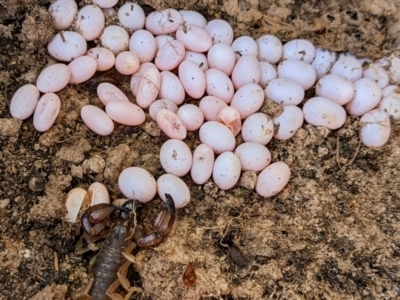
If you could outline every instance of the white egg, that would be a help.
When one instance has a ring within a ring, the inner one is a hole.
[[[194,182],[199,185],[203,184],[211,177],[214,165],[215,157],[214,151],[209,145],[205,144],[201,144],[197,146],[193,154],[193,160],[191,170],[191,177]]]
[[[192,162],[192,155],[189,147],[183,141],[175,139],[169,139],[161,146],[160,153],[160,161],[163,168],[167,173],[175,175],[181,177],[187,174],[191,168]]]
[[[367,66],[369,67],[364,68],[363,75],[364,78],[368,78],[372,79],[378,84],[381,89],[385,88],[389,83],[389,76],[385,69],[377,64],[372,63]]]
[[[176,39],[181,41],[184,45],[186,49],[190,51],[201,52],[205,52],[209,50],[212,45],[212,41],[211,37],[207,31],[200,27],[193,25],[187,24],[183,24],[176,30]]]
[[[56,30],[64,30],[68,28],[72,25],[73,21],[78,10],[78,6],[74,0],[58,0],[54,2],[49,6],[49,11],[54,20]]]
[[[201,14],[198,12],[190,10],[180,10],[179,12],[181,15],[183,19],[183,23],[189,24],[190,25],[194,25],[203,28],[206,26],[207,22],[206,18]]]
[[[294,136],[297,130],[303,125],[304,117],[302,110],[296,106],[288,105],[283,107],[283,112],[278,116],[272,118],[273,122],[277,129],[273,137],[278,140],[287,140]]]
[[[61,103],[60,99],[56,94],[52,93],[45,93],[40,99],[36,107],[33,118],[33,124],[36,130],[40,132],[44,132],[48,130],[54,123],[60,111]]]
[[[150,67],[145,70],[141,76],[138,86],[137,90],[136,99],[137,104],[142,108],[147,108],[156,100],[161,84],[161,77],[160,73],[157,68]]]
[[[86,55],[77,58],[70,62],[68,65],[71,71],[71,76],[69,82],[69,83],[76,84],[82,83],[90,79],[95,73],[97,68],[97,64],[96,60],[92,57]]]
[[[316,70],[309,64],[303,61],[297,60],[289,59],[282,62],[278,65],[277,72],[279,78],[286,78],[290,79],[299,83],[303,86],[304,90],[308,90],[313,86],[316,81]]]
[[[204,29],[209,33],[212,38],[213,42],[213,44],[218,43],[223,43],[229,45],[231,45],[233,40],[233,29],[230,24],[226,21],[221,19],[215,19],[208,22]]]
[[[171,72],[169,71],[163,71],[160,73],[161,77],[161,84],[159,93],[159,97],[173,101],[176,105],[179,105],[183,103],[185,99],[185,91],[183,86],[181,82],[177,76]]]
[[[221,43],[215,43],[209,50],[207,54],[207,58],[208,62],[210,68],[214,68],[223,72],[228,76],[231,75],[236,62],[234,50],[229,45]]]
[[[137,126],[145,122],[145,113],[140,107],[133,103],[125,101],[120,101],[116,100],[118,101],[113,101],[109,102],[106,106],[106,112],[109,117],[113,120],[121,124],[131,126]]]
[[[51,56],[60,61],[69,62],[78,57],[84,55],[87,49],[87,43],[83,36],[78,33],[70,31],[63,31],[63,32],[56,34],[54,38],[47,44],[47,49]]]
[[[12,117],[20,120],[24,120],[30,117],[34,112],[37,104],[39,100],[40,95],[39,91],[35,85],[31,84],[27,84],[22,86],[16,91],[11,100],[10,105],[10,112]]]
[[[247,54],[240,57],[237,62],[232,72],[231,79],[232,77],[232,82],[236,90],[247,84],[252,83],[259,84],[261,77],[261,69],[258,59],[253,55]]]
[[[213,171],[213,181],[215,182],[219,189],[223,190],[227,190],[235,186],[238,181],[240,177],[241,169],[241,163],[239,157],[235,154],[231,152],[225,152],[220,154],[215,161]]]
[[[155,39],[157,47],[157,51],[163,46],[167,43],[176,39],[173,36],[165,34],[166,35],[159,35],[155,37]]]
[[[196,52],[192,51],[186,51],[184,58],[184,60],[188,60],[193,62],[197,64],[201,70],[206,71],[209,69],[208,61],[206,55],[203,53]]]
[[[147,202],[153,199],[156,193],[157,189],[157,185],[155,180],[153,176],[146,170],[142,168],[138,167],[130,167],[123,170],[120,174],[118,180],[118,184],[121,191],[127,199],[135,199],[141,202]]]
[[[206,78],[204,73],[198,66],[198,65],[191,61],[183,61],[179,67],[179,78],[187,94],[191,97],[195,99],[200,99],[204,94],[206,87]]]
[[[124,51],[128,50],[129,42],[129,35],[127,31],[123,28],[119,26],[115,25],[110,25],[105,28],[100,38],[103,47],[107,48],[108,49],[115,55],[116,55],[121,52]]]
[[[206,96],[201,99],[199,103],[199,107],[203,113],[204,115],[205,120],[210,121],[217,121],[217,117],[220,111],[224,108],[228,106],[225,102],[217,97],[213,96]]]
[[[88,195],[87,191],[81,188],[73,188],[67,195],[65,205],[66,205],[67,215],[66,213],[65,219],[66,221],[71,223],[75,223],[81,210],[83,210],[90,206],[90,199]]]
[[[175,32],[182,23],[183,25],[183,19],[181,15],[177,10],[173,9],[164,9],[166,10],[152,12],[147,16],[145,24],[146,29],[154,35],[166,34]]]
[[[317,74],[317,79],[318,79],[327,74],[330,70],[336,60],[336,54],[335,52],[320,48],[321,47],[316,47],[316,50],[315,57],[311,64],[316,70]]]
[[[131,75],[136,72],[139,68],[140,64],[140,60],[138,56],[134,53],[130,51],[123,51],[117,55],[115,63],[115,67],[118,72],[123,75]]]
[[[134,32],[131,37],[129,43],[129,50],[137,55],[140,59],[140,63],[149,62],[153,60],[155,56],[157,51],[157,47],[156,42],[154,36],[150,32],[146,30],[141,29]]]
[[[100,84],[99,84],[97,88],[97,94],[101,102],[106,106],[109,102],[116,101],[122,101],[129,102],[128,98],[119,88],[112,84],[105,82]]]
[[[235,143],[236,143],[234,134],[224,125],[218,122],[214,121],[205,122],[200,128],[199,137],[201,142],[210,146],[216,154],[219,154],[228,151],[232,151],[235,147]]]
[[[342,75],[354,83],[356,81],[362,77],[363,71],[361,64],[357,61],[357,59],[351,56],[343,54],[341,54],[338,59],[333,65],[329,73]]]
[[[166,200],[165,193],[169,194],[173,198],[174,202],[176,208],[181,208],[187,205],[190,201],[191,197],[189,189],[183,180],[176,176],[171,174],[165,174],[160,176],[157,182],[157,191],[160,198],[165,202]]]
[[[169,138],[173,139],[177,139],[181,140],[185,139],[187,135],[187,131],[186,127],[182,121],[177,114],[170,110],[166,109],[161,109],[157,114],[156,120],[158,125],[160,128]]]
[[[390,85],[386,87],[382,90],[382,97],[386,97],[392,94],[393,93],[400,93],[400,88],[398,86],[394,85]]]
[[[156,121],[158,112],[163,109],[168,109],[176,113],[178,112],[178,106],[172,101],[168,99],[158,99],[151,104],[149,108],[149,114],[152,119]]]
[[[234,153],[239,157],[241,164],[241,171],[261,171],[269,165],[271,161],[271,154],[269,150],[264,146],[258,143],[252,142],[245,142],[237,147]]]
[[[118,0],[93,0],[94,3],[100,7],[104,9],[112,8],[114,6],[118,3]]]
[[[135,3],[129,2],[127,2],[120,7],[118,11],[118,18],[123,27],[124,27],[130,31],[134,31],[145,28],[144,27],[145,21],[145,14],[141,6]]]
[[[182,121],[186,127],[188,131],[194,131],[199,129],[200,127],[204,122],[204,117],[203,113],[199,107],[195,105],[191,104],[186,104],[179,107],[177,114]]]
[[[223,72],[219,70],[215,69],[210,69],[205,72],[206,84],[206,93],[211,96],[214,96],[222,100],[226,103],[230,103],[233,97],[235,91],[231,79]]]
[[[341,105],[345,105],[353,98],[355,93],[355,89],[353,84],[350,80],[343,76],[338,74],[329,74],[322,76],[316,85],[316,95],[327,98]]]
[[[258,47],[257,43],[252,37],[248,36],[241,36],[237,38],[236,38],[231,45],[232,48],[236,54],[236,60],[237,60],[244,55],[251,55],[257,58],[258,54]]]
[[[363,115],[360,119],[360,123],[361,127],[360,132],[360,138],[362,143],[366,146],[370,148],[379,148],[384,146],[388,141],[390,136],[391,130],[390,120],[389,115],[385,112],[379,109],[375,109],[370,111]]]
[[[260,195],[264,197],[271,197],[279,193],[287,184],[289,180],[291,175],[290,168],[283,162],[276,162],[271,164],[258,175],[256,187],[256,192]]]
[[[346,118],[346,113],[343,107],[333,101],[323,97],[315,97],[310,99],[304,104],[303,109],[304,117],[307,122],[312,125],[317,126],[323,126],[329,129],[334,130],[342,127],[345,122]]]
[[[301,103],[304,98],[305,93],[304,89],[302,85],[292,80],[285,78],[278,78],[272,80],[266,85],[265,92],[265,96],[269,99],[283,106],[288,105],[297,105]]]
[[[109,193],[107,189],[102,183],[98,182],[93,182],[89,187],[87,191],[89,196],[91,200],[90,202],[90,206],[103,203],[110,204],[110,198]]]
[[[155,64],[159,70],[164,71],[169,71],[175,69],[183,60],[185,56],[185,48],[181,41],[176,40],[172,40],[160,48],[157,52],[155,59]]]
[[[230,104],[231,106],[236,108],[239,112],[242,119],[246,118],[260,109],[264,102],[265,95],[263,90],[258,84],[250,83],[241,87],[234,95]]]
[[[256,40],[259,49],[258,56],[259,61],[263,61],[268,62],[272,64],[275,64],[281,60],[283,53],[283,47],[281,42],[276,36],[272,35],[266,35],[262,36]]]
[[[395,119],[397,120],[400,119],[400,94],[398,93],[393,93],[388,96],[383,98],[380,102],[379,104],[379,108],[384,111]]]
[[[157,67],[152,63],[148,62],[140,65],[139,69],[133,74],[132,75],[130,83],[130,88],[132,92],[132,93],[135,97],[138,93],[138,89],[140,82],[143,77],[144,72],[149,68],[153,68],[157,70],[158,71]]]
[[[265,88],[268,82],[269,82],[272,80],[277,78],[277,72],[275,67],[269,63],[264,61],[262,61],[260,62],[261,74],[261,78],[259,84],[262,88]]]
[[[242,126],[242,137],[245,142],[255,142],[264,145],[268,144],[271,140],[274,134],[274,125],[271,118],[267,115],[263,113],[256,113],[249,116],[244,122]]]
[[[105,111],[102,110],[96,106],[92,105],[86,105],[81,108],[81,116],[82,120],[88,128],[97,134],[102,136],[106,136],[111,134],[114,129],[114,124],[111,118],[107,115]]]
[[[301,60],[307,63],[311,63],[313,60],[315,56],[316,51],[314,45],[310,42],[306,40],[302,39],[295,39],[286,43],[283,47],[283,60],[288,59],[292,59]]]
[[[72,73],[71,69],[67,65],[59,63],[57,63],[47,67],[42,70],[37,79],[36,84],[39,91],[43,93],[53,92],[57,92],[63,89],[67,85],[70,80]]]
[[[115,56],[109,49],[100,47],[96,47],[91,49],[87,51],[86,55],[93,57],[96,60],[97,64],[97,71],[105,71],[111,69],[115,64]]]
[[[377,106],[382,97],[382,93],[381,89],[377,83],[373,80],[368,78],[362,78],[354,82],[355,94],[351,101],[346,104],[346,109],[349,114],[353,116],[361,116],[367,112],[371,110]]]
[[[98,6],[92,5],[86,5],[79,10],[75,26],[75,30],[79,33],[88,41],[92,41],[99,37],[105,25],[105,17],[103,12]]]

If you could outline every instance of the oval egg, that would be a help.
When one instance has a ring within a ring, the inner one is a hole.
[[[39,100],[40,95],[39,91],[35,85],[31,84],[27,84],[22,86],[16,91],[11,100],[10,105],[10,112],[12,117],[20,120],[24,120],[30,117],[34,112],[37,104]]]
[[[87,43],[83,36],[78,33],[71,31],[64,31],[61,33],[56,34],[54,38],[47,44],[47,49],[51,56],[60,61],[69,62],[78,57],[84,55],[87,49]]]
[[[160,176],[157,182],[157,191],[159,196],[164,202],[166,201],[165,194],[169,194],[173,198],[176,208],[181,208],[185,206],[189,203],[191,198],[189,189],[183,180],[176,176],[171,174],[165,174]]]
[[[231,152],[225,152],[220,154],[215,161],[213,171],[213,180],[220,190],[227,190],[235,186],[238,181],[240,177],[241,169],[241,163],[239,157],[235,154]]]
[[[209,145],[205,144],[201,144],[197,146],[193,154],[191,172],[191,177],[194,182],[199,185],[203,184],[211,177],[214,165],[215,157],[213,149]]]
[[[142,168],[138,167],[130,167],[123,170],[120,174],[118,180],[118,185],[121,191],[127,199],[133,199],[137,200],[141,202],[147,202],[153,199],[157,191],[157,186],[156,181],[152,175],[146,170]]]
[[[317,126],[323,126],[329,129],[334,130],[342,127],[346,120],[346,113],[343,107],[333,101],[323,97],[315,97],[310,99],[304,104],[303,109],[304,117],[307,122],[312,125]]]
[[[287,184],[290,178],[291,174],[290,169],[286,163],[282,162],[276,162],[271,164],[258,175],[256,187],[256,192],[260,195],[264,197],[271,197],[279,193]]]
[[[34,114],[33,120],[33,124],[36,130],[40,132],[44,132],[48,130],[54,123],[60,111],[61,103],[60,99],[56,94],[52,93],[47,93],[42,96],[37,104]]]
[[[106,136],[112,133],[114,129],[114,124],[110,117],[104,111],[97,107],[93,105],[84,105],[81,110],[81,118],[88,128],[94,132],[99,135]]]
[[[161,109],[157,114],[156,121],[160,128],[169,138],[182,140],[186,138],[187,132],[187,130],[181,119],[173,112],[167,109]]]
[[[144,123],[145,119],[145,114],[141,108],[135,104],[127,101],[120,101],[110,101],[106,106],[106,112],[109,117],[113,120],[121,124],[132,126],[136,126]]]
[[[264,146],[258,143],[252,142],[245,142],[237,147],[234,153],[239,157],[241,165],[241,171],[255,171],[257,172],[262,170],[270,164],[271,160],[271,154],[269,150]]]
[[[183,61],[179,67],[179,77],[186,92],[189,96],[195,99],[201,98],[204,94],[206,87],[206,78],[204,73],[194,62],[188,61]]]
[[[192,154],[189,147],[183,141],[175,139],[169,139],[161,146],[160,153],[160,161],[163,168],[167,173],[172,174],[176,176],[181,177],[187,174],[191,168],[192,162]]]
[[[208,121],[203,124],[200,128],[199,135],[200,140],[202,143],[210,145],[216,154],[219,154],[228,151],[233,151],[236,142],[235,137],[231,131],[224,125],[218,122],[214,121]]]
[[[67,85],[70,80],[72,75],[72,71],[66,64],[57,63],[47,67],[42,70],[37,79],[36,84],[39,91],[43,93],[53,92],[57,92],[63,89]]]

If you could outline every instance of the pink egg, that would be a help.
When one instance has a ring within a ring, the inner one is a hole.
[[[249,116],[244,122],[242,126],[242,132],[241,130],[242,137],[245,142],[255,142],[264,145],[268,144],[272,138],[274,134],[274,125],[270,117],[263,113],[256,113]]]
[[[111,8],[117,4],[118,2],[118,0],[93,0],[93,2],[101,8],[106,9]]]
[[[191,25],[194,25],[203,28],[206,26],[207,22],[206,18],[201,14],[198,12],[190,10],[180,10],[179,12],[181,15],[184,23]]]
[[[165,202],[166,200],[165,194],[169,194],[173,198],[176,208],[181,208],[185,206],[189,203],[191,198],[189,189],[183,180],[176,176],[171,174],[165,174],[160,176],[157,182],[157,191],[160,198]]]
[[[234,135],[235,136],[236,136],[240,133],[241,129],[241,119],[239,111],[234,107],[228,107],[230,106],[223,108],[219,113],[217,117],[217,121],[220,122],[230,129]]]
[[[201,70],[206,71],[210,68],[209,67],[206,55],[205,54],[192,51],[186,51],[185,55],[184,60],[188,60],[193,62],[197,64]]]
[[[26,84],[21,87],[16,91],[11,100],[10,105],[10,112],[12,117],[20,120],[24,120],[30,117],[34,112],[37,104],[39,100],[40,95],[39,91],[35,85],[31,84]]]
[[[174,9],[164,9],[166,10],[151,12],[147,17],[145,24],[146,29],[154,35],[166,34],[170,33],[174,33],[183,22],[182,17],[178,11]]]
[[[169,71],[175,69],[183,60],[185,56],[185,48],[182,42],[174,40],[167,43],[159,49],[156,55],[155,60],[155,64],[159,70],[164,71]]]
[[[215,161],[213,171],[213,180],[220,190],[227,190],[235,186],[238,181],[240,177],[241,169],[241,163],[239,157],[235,154],[231,152],[225,152],[219,155]]]
[[[299,60],[288,59],[288,60],[283,61],[278,65],[277,72],[279,78],[285,78],[290,79],[297,82],[303,86],[304,90],[308,90],[313,86],[316,81],[316,70],[309,64],[303,61]]]
[[[329,74],[320,78],[316,86],[315,92],[317,96],[325,97],[339,104],[340,105],[344,105],[348,103],[354,96],[355,91],[353,83],[350,80],[343,76],[338,74]]]
[[[361,124],[360,133],[360,139],[363,144],[368,147],[374,149],[382,147],[387,143],[390,137],[391,132],[391,128],[390,119],[388,114],[382,110],[378,109],[375,109],[368,112],[360,118],[360,126]]]
[[[155,37],[155,39],[157,47],[157,51],[163,46],[167,43],[176,39],[173,36],[165,34],[166,35],[159,35]]]
[[[330,71],[330,73],[334,74],[338,74],[343,76],[350,80],[350,81],[354,82],[361,78],[363,73],[363,69],[361,65],[357,60],[357,59],[351,56],[343,54],[341,54],[338,59],[333,65]]]
[[[95,204],[105,203],[110,204],[110,197],[107,189],[102,183],[98,182],[94,182],[89,186],[88,191],[87,191],[90,196],[91,194],[91,199],[90,206],[97,205]]]
[[[241,57],[245,55],[251,55],[257,58],[258,52],[258,47],[257,43],[252,37],[248,36],[240,36],[234,40],[231,46],[234,51],[236,54],[236,61]]]
[[[156,55],[157,49],[157,45],[154,36],[150,32],[146,30],[141,29],[134,32],[131,37],[129,43],[129,50],[137,55],[141,63],[148,62],[152,61]]]
[[[131,31],[139,30],[144,28],[145,20],[145,14],[141,6],[135,3],[129,2],[127,2],[120,7],[118,11],[118,18],[122,25],[124,27]]]
[[[69,81],[69,83],[76,84],[82,83],[90,79],[95,73],[97,68],[97,64],[96,60],[92,57],[88,56],[85,55],[77,58],[70,62],[68,66],[71,70],[71,77]]]
[[[205,122],[200,128],[199,137],[201,142],[210,146],[216,154],[219,154],[227,151],[231,151],[234,149],[236,141],[235,142],[235,137],[231,131],[224,125],[218,122],[214,121]]]
[[[236,90],[249,83],[253,83],[258,84],[261,78],[261,69],[258,59],[253,55],[247,54],[240,57],[237,62],[233,70],[231,78],[234,86]]]
[[[210,121],[217,121],[217,117],[219,113],[223,108],[228,106],[224,101],[216,97],[212,96],[205,96],[207,97],[203,97],[199,103],[199,107],[203,113],[204,115],[205,120]]]
[[[114,124],[110,117],[104,111],[97,107],[93,105],[84,105],[81,110],[81,118],[88,128],[94,132],[99,135],[106,136],[112,133],[114,129]]]
[[[78,57],[84,55],[87,49],[87,43],[83,36],[78,33],[71,31],[64,31],[61,33],[56,34],[54,38],[48,43],[47,48],[48,51],[51,56],[60,61],[69,62]]]
[[[238,110],[242,119],[246,118],[260,109],[264,102],[264,96],[265,98],[264,92],[261,87],[257,84],[250,83],[243,86],[235,93],[231,102],[230,105]]]
[[[191,170],[191,177],[194,182],[199,185],[203,184],[211,177],[214,165],[215,157],[213,149],[209,145],[205,144],[200,144],[202,145],[197,146],[193,154],[193,160]]]
[[[98,6],[92,5],[86,5],[79,10],[78,14],[76,19],[75,30],[79,33],[88,41],[92,41],[99,37],[105,25],[105,17],[103,12]]]
[[[145,119],[145,114],[141,108],[133,103],[124,101],[110,101],[106,106],[106,112],[109,117],[118,123],[130,126],[136,126],[144,123]]]
[[[61,105],[60,99],[56,94],[52,93],[45,93],[40,99],[36,107],[34,114],[33,120],[33,124],[36,130],[40,132],[44,132],[48,130],[54,123],[59,113]]]
[[[127,96],[118,88],[112,84],[106,82],[98,85],[97,89],[97,93],[99,98],[104,105],[106,105],[110,102],[115,101],[124,101],[129,102],[129,100]]]
[[[131,75],[137,71],[139,69],[140,63],[139,57],[134,53],[129,51],[126,51],[119,53],[116,58],[115,67],[119,73],[123,74],[124,75]]]
[[[164,71],[160,73],[161,77],[161,84],[160,88],[159,95],[162,98],[168,99],[172,101],[177,105],[178,105],[182,104],[185,99],[185,91],[183,86],[181,82],[177,76],[171,72],[169,71]]]
[[[286,43],[283,47],[283,60],[290,59],[302,60],[303,61],[307,63],[311,63],[313,60],[315,56],[316,51],[314,45],[310,42],[306,40],[302,39],[295,39]]]
[[[102,46],[108,49],[115,55],[116,55],[121,52],[124,51],[128,50],[129,42],[129,35],[127,31],[123,28],[119,26],[115,25],[110,25],[105,28],[100,38]]]
[[[109,50],[105,48],[100,47],[96,47],[91,49],[87,51],[86,55],[92,57],[96,60],[97,64],[97,71],[105,71],[111,69],[115,64],[115,55]]]
[[[373,80],[369,78],[362,78],[354,82],[354,86],[355,92],[354,96],[351,101],[346,104],[346,109],[349,114],[353,116],[361,116],[373,109],[378,105],[382,97],[382,93],[381,89],[377,83]]]
[[[236,148],[234,153],[239,157],[241,165],[241,171],[261,171],[269,165],[271,161],[271,154],[269,150],[264,146],[258,143],[252,142],[247,142],[240,145]]]
[[[187,50],[198,52],[205,52],[209,50],[212,45],[212,41],[211,37],[206,30],[200,27],[193,25],[187,24],[183,24],[176,30],[176,39],[181,41],[184,45]]]
[[[64,30],[68,28],[72,25],[73,22],[78,9],[76,2],[73,0],[58,0],[54,2],[49,6],[49,11],[54,20],[54,24],[56,29],[59,30]]]
[[[392,94],[382,99],[379,104],[379,108],[384,111],[391,116],[396,120],[400,119],[400,97],[399,93],[392,93]]]
[[[121,191],[127,199],[133,199],[137,200],[141,202],[147,202],[153,199],[157,191],[157,185],[155,180],[153,176],[146,170],[142,168],[138,167],[130,167],[123,170],[120,174],[118,180],[118,185]]]
[[[215,43],[209,50],[207,54],[207,58],[210,68],[214,68],[223,72],[229,76],[231,75],[236,62],[235,53],[233,49],[228,45],[221,43]]]
[[[267,62],[262,61],[260,62],[261,74],[261,78],[259,84],[262,88],[265,88],[270,81],[277,78],[277,72],[275,67],[269,63]]]
[[[182,140],[186,138],[187,132],[187,130],[185,126],[182,121],[175,113],[170,110],[166,109],[163,109],[158,112],[156,119],[157,123],[162,131],[166,134],[169,138]]]
[[[275,64],[281,60],[283,53],[283,47],[281,42],[276,36],[270,35],[264,35],[257,39],[256,41],[259,49],[258,56],[259,61],[263,61],[268,62],[272,64]]]
[[[264,197],[271,197],[279,193],[286,186],[289,181],[291,175],[290,168],[283,162],[275,162],[262,171],[258,176],[256,187],[256,190],[258,194]]]
[[[375,63],[370,63],[365,69],[364,67],[363,76],[365,78],[369,78],[373,80],[379,85],[381,89],[385,88],[389,83],[389,76],[385,69],[381,66]]]
[[[130,83],[130,88],[132,92],[132,93],[135,97],[137,94],[139,84],[142,78],[145,71],[150,67],[154,68],[157,70],[158,70],[156,66],[152,63],[147,62],[149,63],[144,63],[140,65],[139,69],[132,75]]]
[[[160,153],[160,161],[163,168],[167,173],[172,174],[176,176],[181,177],[187,174],[191,168],[192,162],[192,154],[189,147],[183,141],[175,139],[169,139],[161,146]]]
[[[150,105],[149,110],[150,117],[155,121],[156,121],[157,115],[160,110],[164,109],[168,109],[174,112],[175,113],[177,113],[178,109],[177,105],[172,101],[168,99],[159,99],[155,101]]]
[[[204,121],[204,117],[203,113],[199,107],[195,105],[191,104],[186,104],[181,106],[178,110],[177,114],[182,121],[186,127],[188,131],[194,131],[200,128]]]
[[[231,45],[233,40],[233,30],[231,26],[227,21],[220,19],[216,19],[209,21],[205,27],[204,28],[209,34],[212,38],[213,44],[218,43],[223,43],[229,45]]]
[[[296,132],[303,124],[304,118],[302,110],[296,106],[288,105],[283,107],[283,112],[278,116],[277,116],[272,119],[274,124],[277,129],[274,134],[274,138],[278,140],[287,140],[294,136]]]
[[[179,77],[186,92],[189,96],[195,99],[201,98],[204,94],[206,87],[206,78],[204,73],[194,62],[188,61],[183,61],[179,67]]]
[[[323,126],[328,128],[332,130],[342,127],[345,122],[346,118],[346,112],[343,107],[333,101],[323,97],[315,97],[310,99],[304,104],[303,108],[303,112],[305,120],[310,124],[316,126]]]
[[[63,89],[67,85],[70,80],[72,73],[71,69],[67,65],[59,63],[51,65],[42,70],[37,79],[36,85],[39,91],[43,93],[53,92],[57,92]]]
[[[317,74],[317,79],[318,79],[327,74],[330,70],[336,60],[336,52],[335,52],[320,48],[321,47],[316,47],[316,52],[315,57],[311,64],[316,70]]]
[[[285,78],[279,78],[271,80],[266,86],[265,91],[265,96],[269,99],[281,105],[297,105],[301,103],[304,98],[305,94],[304,89],[302,85],[292,80]]]
[[[154,102],[158,95],[159,90],[161,85],[161,76],[159,71],[155,68],[149,66],[143,73],[139,82],[136,97],[136,101],[138,105],[142,108],[147,108]]]
[[[217,97],[222,100],[229,105],[233,97],[235,91],[231,80],[226,74],[219,70],[215,69],[210,69],[205,72],[206,84],[206,91],[208,95]]]

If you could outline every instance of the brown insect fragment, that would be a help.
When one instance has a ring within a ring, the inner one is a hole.
[[[182,276],[183,282],[186,286],[194,286],[196,283],[197,276],[195,272],[195,262],[189,262],[189,264]]]

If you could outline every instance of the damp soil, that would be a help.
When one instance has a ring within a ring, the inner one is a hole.
[[[348,117],[344,127],[335,131],[304,125],[291,140],[285,142],[273,141],[268,145],[274,161],[285,161],[293,171],[290,182],[282,192],[269,199],[262,198],[249,188],[254,184],[254,174],[246,174],[239,185],[229,191],[220,191],[211,180],[202,186],[196,186],[188,176],[182,177],[191,190],[192,203],[178,211],[176,224],[164,243],[154,248],[133,250],[138,262],[127,272],[131,285],[142,288],[142,292],[133,294],[132,299],[400,299],[400,122],[392,121],[393,129],[389,143],[383,149],[371,150],[359,144],[358,133],[359,119]],[[90,132],[79,117],[80,108],[87,104],[101,105],[96,93],[96,82],[67,87],[59,93],[62,103],[61,112],[54,126],[43,134],[33,129],[32,118],[22,122],[12,119],[9,113],[9,105],[12,95],[21,85],[34,82],[41,69],[54,61],[46,51],[46,45],[55,33],[47,11],[49,0],[0,0],[0,299],[74,299],[82,292],[89,280],[89,265],[95,251],[79,256],[74,254],[75,246],[82,233],[79,223],[71,224],[64,221],[65,211],[64,203],[67,192],[76,187],[87,188],[94,181],[105,183],[113,199],[122,197],[117,185],[118,174],[124,167],[137,166],[147,169],[157,178],[163,173],[158,157],[160,147],[167,139],[149,118],[143,126],[133,128],[119,125],[109,137],[101,137]],[[224,18],[232,24],[236,36],[247,35],[257,38],[270,32],[285,41],[296,38],[306,38],[325,48],[375,59],[397,53],[400,39],[400,1],[396,0],[270,0],[249,0],[213,1],[207,0],[140,1],[153,9],[172,8],[197,10],[209,18]],[[156,200],[137,208],[137,220],[149,230],[161,202]],[[190,287],[183,285],[182,276],[189,263],[195,261],[196,284]],[[119,87],[130,96],[128,79],[111,72],[98,77],[116,80]],[[198,133],[189,133],[186,142],[192,150],[199,144]],[[90,1],[80,1],[79,7]]]

